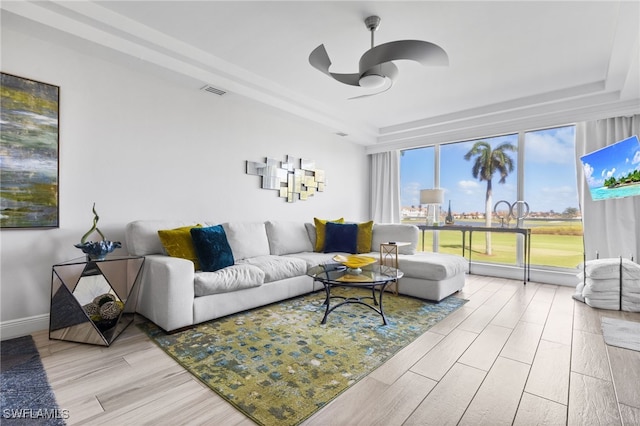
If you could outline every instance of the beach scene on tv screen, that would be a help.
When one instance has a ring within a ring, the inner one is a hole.
[[[640,142],[637,136],[633,136],[581,157],[585,176],[593,201],[634,196],[640,196]]]

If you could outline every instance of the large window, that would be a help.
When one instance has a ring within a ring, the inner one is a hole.
[[[511,227],[518,226],[532,228],[531,251],[531,264],[546,267],[574,268],[581,260],[582,246],[582,229],[578,204],[574,155],[575,126],[527,132],[477,140],[444,144],[403,151],[401,158],[401,189],[403,222],[425,224],[426,207],[419,204],[419,190],[438,187],[445,190],[445,200],[440,212],[440,222],[445,222],[448,212],[456,225]],[[484,233],[473,232],[473,261],[514,265],[522,263],[522,250],[517,248],[523,238],[513,233]],[[460,231],[447,231],[445,225],[439,233],[434,246],[434,232],[425,232],[420,242],[420,249],[462,254],[462,240]],[[509,216],[509,209],[517,200],[519,208],[512,209],[516,217]],[[522,218],[527,209],[528,217]]]
[[[441,150],[441,187],[445,189],[445,200],[447,213],[450,205],[455,223],[473,226],[493,226],[493,221],[499,219],[492,214],[495,204],[503,200],[511,203],[517,200],[517,165],[518,135],[508,135],[499,137],[442,145]],[[512,264],[516,264],[516,253],[514,249],[516,242],[516,234],[480,233],[473,234],[473,257],[475,261]],[[460,232],[456,231],[440,232],[439,251],[460,253],[458,246],[462,244]]]
[[[434,147],[426,147],[424,148],[402,151],[401,160],[401,178],[402,182],[401,195],[402,215],[403,221],[424,224],[427,210],[425,206],[420,206],[420,189],[434,188],[434,167],[435,151]]]
[[[531,212],[524,225],[532,229],[531,252],[531,264],[559,267],[576,267],[583,259],[583,231],[577,191],[575,151],[575,126],[570,126],[525,133],[524,170],[524,199],[529,201]]]

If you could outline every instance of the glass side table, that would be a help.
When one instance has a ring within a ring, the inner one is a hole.
[[[141,256],[113,256],[99,261],[87,260],[83,257],[57,264],[52,266],[51,300],[49,338],[53,339],[108,346],[119,336],[134,319],[137,303],[140,277],[145,258]]]

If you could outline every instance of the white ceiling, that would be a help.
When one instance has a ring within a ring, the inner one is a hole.
[[[610,114],[640,112],[640,2],[465,1],[363,1],[286,1],[146,1],[1,2],[4,12],[60,30],[67,40],[69,33],[122,54],[117,57],[132,57],[182,76],[197,90],[206,83],[227,91],[229,95],[247,97],[321,124],[330,131],[348,133],[347,139],[369,146],[370,151],[485,135],[529,127],[555,125]],[[308,54],[320,44],[324,44],[333,63],[331,72],[356,73],[360,56],[369,48],[370,38],[362,20],[373,13],[382,17],[375,44],[404,39],[426,40],[440,45],[449,54],[449,67],[426,67],[412,61],[398,61],[399,77],[391,90],[377,96],[352,100],[347,98],[367,93],[366,89],[340,84],[308,65]]]

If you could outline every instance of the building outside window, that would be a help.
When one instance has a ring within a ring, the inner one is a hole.
[[[434,187],[434,174],[435,148],[431,146],[422,148],[409,150],[405,150],[401,152],[401,205],[403,222],[418,224],[424,224],[427,212],[426,206],[420,205],[420,190]]]

